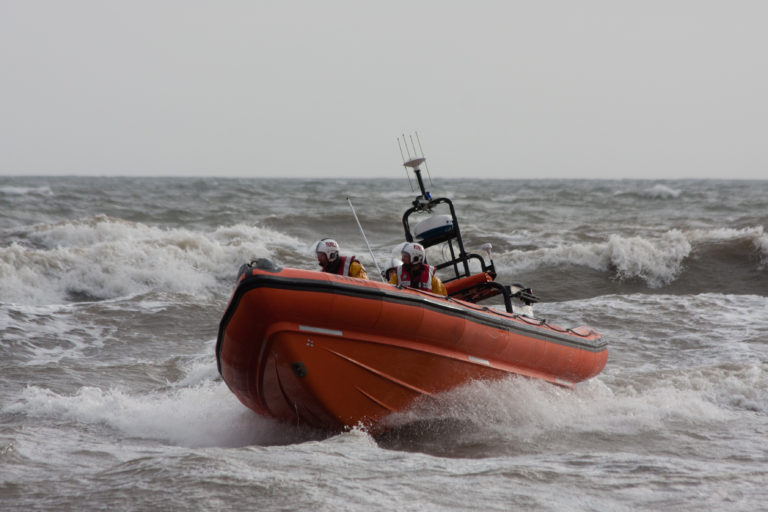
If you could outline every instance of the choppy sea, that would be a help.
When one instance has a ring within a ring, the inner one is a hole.
[[[720,181],[436,180],[428,186],[433,195],[454,199],[468,250],[490,241],[500,281],[530,286],[541,299],[536,314],[562,326],[590,325],[609,341],[609,362],[601,375],[570,390],[520,378],[469,384],[396,416],[392,429],[374,437],[360,428],[333,435],[260,417],[240,404],[217,374],[214,350],[217,328],[241,263],[263,256],[287,266],[317,268],[309,246],[322,237],[332,237],[376,273],[346,198],[352,202],[377,260],[382,264],[403,236],[401,217],[415,195],[407,180],[332,180],[0,177],[0,510],[267,510],[509,510],[548,511],[765,510],[768,496],[768,181]]]

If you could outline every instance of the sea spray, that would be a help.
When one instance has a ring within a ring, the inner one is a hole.
[[[283,251],[296,252],[301,242],[282,233],[255,226],[237,225],[220,228],[210,233],[196,232],[181,228],[165,229],[100,216],[92,218],[31,227],[27,236],[32,247],[16,242],[6,247],[0,247],[0,293],[6,302],[30,304],[62,303],[74,300],[103,300],[160,290],[176,293],[203,294],[217,290],[220,280],[230,277],[241,263],[250,257],[279,255]]]
[[[601,376],[569,389],[519,378],[471,385],[417,404],[380,434],[353,430],[336,436],[262,418],[238,402],[220,379],[213,354],[218,324],[242,262],[264,256],[282,265],[313,269],[317,261],[302,251],[312,240],[332,235],[348,251],[362,255],[363,244],[344,199],[352,196],[374,252],[386,257],[403,236],[401,215],[413,198],[406,180],[271,180],[0,177],[0,424],[1,508],[10,510],[199,509],[235,508],[340,510],[353,505],[372,509],[482,510],[761,510],[768,499],[765,442],[768,425],[767,262],[768,182],[601,180],[443,180],[433,174],[432,192],[455,198],[464,240],[473,252],[490,240],[500,282],[522,282],[544,297],[536,312],[553,323],[595,326],[609,342],[609,361]]]

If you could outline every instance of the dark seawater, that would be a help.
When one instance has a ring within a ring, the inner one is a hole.
[[[238,402],[218,376],[213,352],[218,324],[240,263],[263,256],[288,266],[316,268],[310,245],[325,236],[334,238],[376,272],[345,198],[351,198],[379,264],[402,239],[402,214],[415,196],[406,180],[307,180],[0,177],[0,510],[585,510],[765,510],[768,492],[768,181],[615,181],[435,180],[428,189],[455,202],[467,248],[474,251],[491,241],[500,281],[529,285],[543,300],[535,313],[562,326],[592,325],[609,340],[609,362],[601,375],[570,390],[517,378],[492,383],[476,382],[390,418],[392,429],[376,438],[357,428],[336,436],[259,417]]]

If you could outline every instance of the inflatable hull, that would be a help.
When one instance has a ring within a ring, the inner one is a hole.
[[[544,322],[429,293],[319,272],[276,267],[262,259],[255,267],[245,265],[220,326],[216,350],[219,371],[227,385],[243,404],[258,413],[294,423],[335,430],[360,424],[372,427],[389,413],[407,408],[417,397],[434,395],[475,379],[498,379],[513,374],[540,379],[568,387],[598,374],[607,362],[607,346],[597,333],[586,328],[560,329]]]

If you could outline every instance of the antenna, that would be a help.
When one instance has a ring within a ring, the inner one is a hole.
[[[418,143],[419,149],[422,155],[425,159],[425,160],[424,164],[427,171],[430,182],[430,185],[433,186],[433,184],[431,178],[431,174],[429,170],[428,165],[426,162],[426,160],[421,144],[419,137],[418,132],[414,132]]]
[[[364,241],[368,249],[375,266],[376,266],[378,273],[382,280],[384,280],[383,275],[371,248],[367,238],[361,225],[351,201],[351,199],[347,196],[347,200],[359,228]]]
[[[411,156],[409,148],[407,142],[407,140],[404,134],[402,134],[403,142],[405,146],[406,150],[406,153],[408,154],[408,158],[410,161],[411,157]],[[415,148],[414,151],[415,153]]]
[[[405,157],[403,153],[402,145],[401,144],[399,136],[397,139],[399,150],[400,148],[401,157],[404,163],[406,161]],[[409,185],[411,186],[412,192],[415,192],[407,167],[405,169],[406,175],[409,181]]]
[[[424,202],[424,204],[432,200],[430,193],[425,188],[421,175],[420,165],[426,162],[418,135],[416,132],[416,139],[418,142],[418,147],[419,151],[417,151],[416,144],[412,135],[409,136],[410,140],[410,147],[404,134],[402,135],[402,146],[398,138],[398,144],[401,150],[401,155],[404,159],[404,165],[407,174],[408,167],[412,169],[418,182],[421,193],[421,197],[417,198],[417,202]],[[406,161],[402,151],[403,144],[405,147],[405,151],[408,157]],[[413,186],[410,180],[410,175],[408,175],[412,190]],[[430,185],[431,183],[431,175],[430,177]]]

